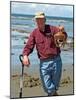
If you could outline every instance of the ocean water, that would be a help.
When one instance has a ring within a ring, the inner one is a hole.
[[[11,34],[10,32],[11,36],[11,74],[13,74],[21,71],[21,64],[19,60],[19,55],[21,54],[25,44],[24,45],[24,41],[27,41],[30,33],[30,31],[31,33],[36,26],[35,22],[34,21],[33,16],[23,15],[24,16],[15,14],[13,15],[11,15]],[[47,21],[45,22],[48,24],[57,26],[60,25],[64,25],[66,31],[68,35],[68,36],[73,37],[73,19],[67,18],[60,18],[46,17]],[[73,64],[73,51],[71,50],[67,51],[63,51],[61,52],[61,56],[63,64]],[[38,70],[39,66],[39,60],[37,56],[37,55],[35,48],[32,54],[31,53],[29,57],[31,64],[31,66],[29,70],[31,70],[32,72],[33,69]]]

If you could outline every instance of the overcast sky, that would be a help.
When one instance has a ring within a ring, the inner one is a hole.
[[[45,4],[32,3],[28,3],[16,2],[12,2],[11,5],[11,13],[24,14],[30,14],[34,15],[36,12],[43,11],[44,12],[46,16],[52,16],[65,17],[73,17],[73,6],[65,5],[59,5]]]

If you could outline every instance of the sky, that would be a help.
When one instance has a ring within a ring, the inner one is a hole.
[[[11,13],[22,14],[26,14],[33,15],[37,12],[44,12],[46,16],[50,16],[61,17],[68,17],[72,18],[73,16],[73,6],[67,5],[62,5],[56,4],[58,5],[54,4],[46,4],[32,3],[18,2],[11,2]]]

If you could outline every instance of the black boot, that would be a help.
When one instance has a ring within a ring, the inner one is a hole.
[[[54,96],[58,96],[58,93],[56,92],[52,95]]]
[[[58,93],[56,92],[52,95],[49,93],[48,92],[48,96],[58,96]]]
[[[51,96],[51,94],[48,94],[48,96]]]

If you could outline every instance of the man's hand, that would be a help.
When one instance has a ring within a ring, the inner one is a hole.
[[[29,59],[27,55],[23,56],[23,64],[28,67],[29,67],[30,63]]]

